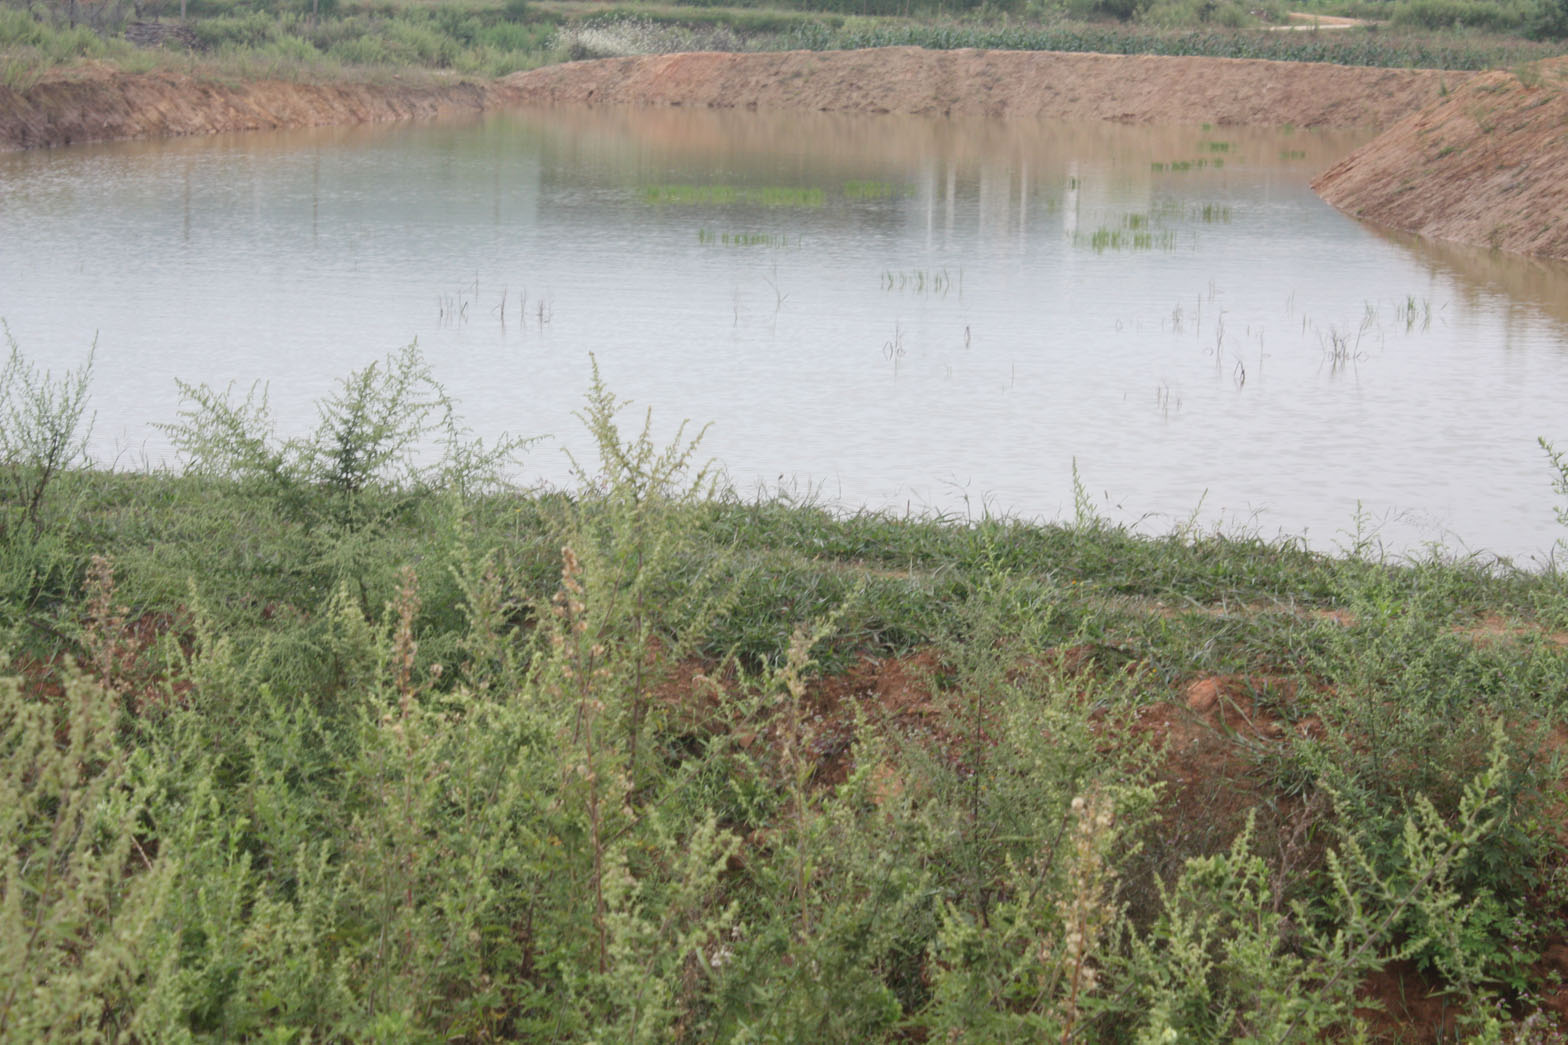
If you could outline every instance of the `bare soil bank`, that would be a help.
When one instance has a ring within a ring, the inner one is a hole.
[[[193,135],[246,130],[350,124],[430,117],[485,108],[508,98],[508,92],[499,86],[470,84],[400,86],[395,84],[262,82],[232,83],[196,79],[173,73],[126,74],[104,69],[91,69],[68,76],[49,77],[20,93],[0,85],[0,148],[44,147],[120,139]]]
[[[1211,123],[1224,125],[1387,126],[1430,103],[1474,74],[1421,70],[1396,70],[1238,59],[966,50],[940,51],[898,47],[848,52],[798,52],[751,54],[696,53],[569,63],[512,75],[501,81],[527,103],[675,105],[991,117],[1041,117],[1150,123]]]
[[[1568,258],[1568,59],[1556,59],[1516,72],[1495,71],[1476,77],[1437,103],[1405,119],[1319,177],[1313,186],[1329,203],[1357,217],[1422,236],[1556,258]]]
[[[22,92],[0,87],[0,148],[51,146],[94,141],[419,118],[517,103],[562,104],[574,103],[779,108],[848,112],[1048,117],[1153,122],[1323,126],[1386,126],[1436,99],[1472,74],[1240,60],[1025,52],[933,51],[900,47],[855,52],[673,55],[573,63],[518,74],[492,84],[423,85],[267,82],[223,83],[169,73],[129,74],[94,69],[51,77]]]

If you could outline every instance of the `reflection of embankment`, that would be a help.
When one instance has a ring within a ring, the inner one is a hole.
[[[1534,310],[1559,322],[1568,334],[1568,297],[1563,297],[1562,288],[1568,280],[1568,261],[1506,253],[1459,243],[1425,239],[1412,233],[1372,226],[1380,237],[1401,247],[1435,276],[1446,276],[1452,278],[1460,303],[1473,310],[1481,297],[1492,296],[1509,302],[1511,307]]]
[[[1192,123],[1130,127],[1107,121],[1021,120],[933,120],[925,117],[805,111],[766,111],[677,107],[646,108],[598,107],[529,108],[512,117],[531,131],[610,157],[634,152],[687,161],[700,157],[716,169],[727,169],[739,159],[764,158],[787,164],[809,149],[812,167],[819,170],[841,158],[846,172],[864,171],[868,161],[906,169],[932,157],[1016,158],[1038,168],[1094,156],[1147,173],[1156,162],[1165,166],[1202,156],[1205,142],[1214,141],[1226,151],[1211,154],[1257,164],[1297,164],[1314,173],[1370,139],[1375,131],[1342,129],[1294,133],[1289,156],[1283,154],[1279,126],[1226,128],[1201,131]]]

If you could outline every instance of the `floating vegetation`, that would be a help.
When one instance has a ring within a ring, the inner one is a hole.
[[[885,291],[905,291],[921,294],[929,294],[945,296],[955,289],[962,296],[962,269],[959,273],[956,282],[948,270],[923,270],[899,271],[886,270],[882,275],[882,286]]]
[[[1229,153],[1232,148],[1232,143],[1224,141],[1201,141],[1198,147],[1200,151],[1206,151],[1210,153]]]
[[[738,231],[734,232],[717,232],[703,228],[698,230],[698,242],[705,245],[740,247],[763,247],[781,249],[791,246],[791,240],[787,234]],[[792,244],[798,248],[800,241],[798,234]]]
[[[1079,233],[1074,235],[1074,246],[1086,246],[1098,253],[1110,250],[1172,250],[1176,244],[1176,232],[1170,229],[1160,229],[1101,226],[1090,234]]]
[[[825,203],[824,189],[812,187],[708,185],[674,184],[645,186],[640,191],[643,202],[656,205],[731,205],[742,204],[778,207],[818,208]]]
[[[1207,203],[1200,206],[1195,206],[1189,213],[1190,220],[1209,224],[1222,223],[1229,224],[1232,218],[1231,208],[1225,204]]]
[[[1223,158],[1202,158],[1165,162],[1156,161],[1151,163],[1151,172],[1160,173],[1183,172],[1193,170],[1201,170],[1207,168],[1221,168],[1225,165]]]
[[[1279,158],[1285,161],[1302,160],[1307,158],[1307,152],[1304,150],[1286,149],[1280,151]]]
[[[842,192],[846,200],[871,200],[902,197],[913,194],[913,189],[907,186],[898,186],[888,182],[861,180],[852,180],[844,183]]]

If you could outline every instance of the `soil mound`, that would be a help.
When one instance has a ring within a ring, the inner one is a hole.
[[[1568,58],[1555,59],[1513,72],[1490,71],[1452,90],[1444,99],[1403,120],[1320,176],[1313,186],[1327,202],[1359,218],[1426,237],[1558,258],[1568,258]]]
[[[846,52],[698,53],[574,62],[515,74],[501,81],[525,103],[733,107],[927,115],[1039,117],[1148,123],[1211,123],[1223,125],[1386,126],[1425,106],[1472,74],[1235,59],[971,50],[931,51],[910,46]]]

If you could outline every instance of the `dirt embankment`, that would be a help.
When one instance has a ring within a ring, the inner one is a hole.
[[[848,52],[800,52],[749,54],[696,53],[571,63],[516,74],[501,81],[527,103],[673,105],[956,116],[1025,117],[1153,123],[1213,123],[1223,125],[1386,126],[1437,99],[1472,74],[1230,59],[966,50],[940,51],[898,47]]]
[[[1332,205],[1364,220],[1433,238],[1557,258],[1568,258],[1568,59],[1556,59],[1516,72],[1494,71],[1468,81],[1434,104],[1405,119],[1319,177],[1313,187]]]
[[[168,73],[134,75],[96,69],[48,78],[22,92],[0,87],[0,148],[48,146],[94,141],[418,118],[518,103],[738,107],[848,112],[1040,117],[1237,125],[1386,126],[1454,88],[1467,74],[1241,60],[1028,52],[932,51],[902,47],[863,51],[671,55],[574,63],[521,73],[495,83],[409,86],[394,84],[221,83]]]
[[[26,148],[134,138],[195,135],[246,130],[354,124],[429,117],[481,109],[506,101],[511,94],[497,85],[458,84],[426,85],[267,82],[231,83],[197,79],[173,73],[126,74],[103,69],[90,69],[67,76],[53,76],[21,92],[0,85],[0,148]]]

